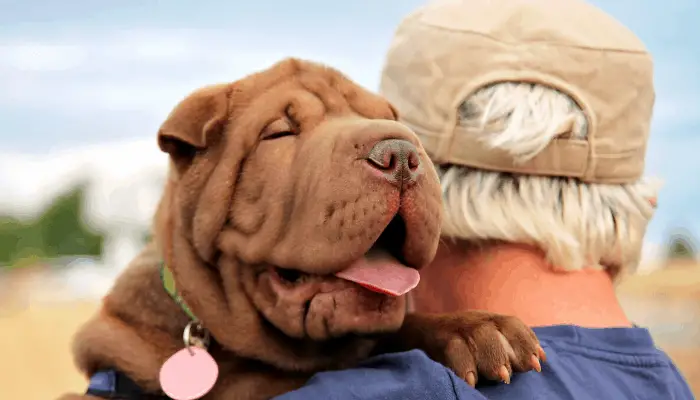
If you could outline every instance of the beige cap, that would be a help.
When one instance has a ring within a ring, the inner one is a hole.
[[[379,89],[398,110],[402,120],[419,134],[428,153],[436,163],[464,165],[488,170],[525,174],[572,177],[594,183],[626,183],[635,181],[642,175],[654,98],[652,58],[640,40],[626,27],[597,8],[580,0],[440,0],[432,2],[405,18],[399,26],[387,55]],[[535,157],[523,163],[516,162],[509,154],[486,146],[469,135],[461,134],[457,125],[458,107],[470,94],[487,85],[505,81],[524,81],[543,84],[555,88],[572,97],[588,116],[588,140],[567,139],[564,134]]]

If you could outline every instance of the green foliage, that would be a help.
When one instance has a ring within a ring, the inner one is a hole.
[[[65,256],[77,255],[100,256],[104,237],[86,227],[82,221],[85,187],[80,185],[56,199],[37,219],[27,222],[20,221],[11,217],[0,217],[0,265],[17,268],[26,265],[32,260]]]
[[[143,235],[143,239],[142,240],[144,244],[146,244],[150,243],[153,239],[153,234],[149,231]]]
[[[697,255],[696,252],[697,246],[691,234],[683,231],[672,234],[669,240],[667,250],[667,258],[670,259],[680,260],[685,259],[695,259]]]

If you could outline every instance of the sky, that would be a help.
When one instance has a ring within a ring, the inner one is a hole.
[[[155,144],[156,130],[171,108],[191,90],[210,83],[232,81],[290,55],[329,63],[370,89],[377,89],[380,69],[391,36],[400,19],[425,1],[421,0],[286,1],[96,0],[0,0],[0,115],[0,194],[0,207],[31,204],[65,180],[68,166],[75,169],[97,168],[98,164],[117,171],[140,157],[164,161]],[[646,172],[666,182],[659,200],[659,208],[647,238],[652,245],[661,243],[672,227],[685,227],[700,237],[700,38],[700,2],[696,0],[596,0],[596,4],[636,32],[654,55],[657,98]]]

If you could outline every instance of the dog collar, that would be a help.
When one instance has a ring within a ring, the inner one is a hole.
[[[171,269],[164,263],[166,262],[161,262],[160,269],[160,275],[163,286],[165,290],[171,297],[181,308],[193,321],[198,321],[197,317],[194,314],[179,294],[177,290],[175,281]]]

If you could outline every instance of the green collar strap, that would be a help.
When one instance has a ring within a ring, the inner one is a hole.
[[[163,262],[161,262],[160,271],[161,280],[164,288],[166,291],[172,298],[190,318],[194,321],[199,321],[194,314],[186,304],[182,298],[178,293],[176,287],[175,281],[171,269]]]

